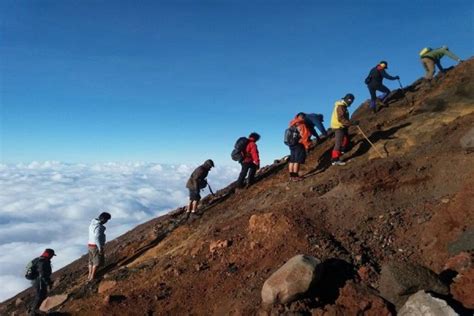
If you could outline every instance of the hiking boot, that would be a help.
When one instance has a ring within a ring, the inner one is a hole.
[[[342,166],[346,165],[346,163],[342,161],[338,160],[337,161],[333,161],[332,164],[334,166]]]
[[[300,176],[293,176],[295,177],[290,177],[290,181],[294,182],[298,182],[299,181],[304,180],[304,177]]]

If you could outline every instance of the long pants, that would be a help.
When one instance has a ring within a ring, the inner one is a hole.
[[[380,83],[381,84],[369,85],[368,86],[369,91],[371,98],[370,107],[371,109],[375,109],[376,107],[376,99],[377,101],[376,91],[380,91],[383,93],[380,97],[380,98],[382,101],[383,102],[390,92],[390,88],[389,90],[387,87]]]
[[[30,315],[35,315],[35,312],[38,310],[42,303],[47,297],[48,292],[47,289],[47,285],[43,282],[37,280],[33,282],[33,286],[35,289],[36,294],[30,310]]]
[[[341,152],[346,151],[349,144],[348,129],[349,128],[342,128],[340,129],[335,129],[335,145],[332,152],[332,160],[334,161],[338,160],[342,156]]]
[[[257,166],[253,163],[246,163],[242,162],[241,165],[242,168],[238,178],[237,183],[238,187],[243,187],[244,185],[244,181],[248,172],[248,185],[250,185],[254,183],[255,179],[255,175],[257,170]]]
[[[430,80],[433,78],[435,71],[435,61],[429,58],[423,58],[422,57],[421,62],[425,70],[425,79]]]

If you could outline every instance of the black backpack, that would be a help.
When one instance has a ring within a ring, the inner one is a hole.
[[[240,137],[236,142],[234,146],[234,148],[231,154],[231,158],[235,161],[242,162],[244,158],[244,156],[243,152],[244,152],[249,141],[248,138],[244,137]]]
[[[294,146],[298,144],[301,137],[298,129],[296,125],[293,125],[291,126],[285,130],[284,137],[284,143],[288,146]]]
[[[39,259],[40,258],[35,258],[28,263],[25,269],[25,278],[29,280],[35,280],[39,275],[37,266]]]

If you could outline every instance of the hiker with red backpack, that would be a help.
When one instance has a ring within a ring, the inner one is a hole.
[[[260,162],[259,153],[256,142],[260,139],[260,135],[254,132],[249,135],[249,138],[242,137],[238,139],[234,147],[234,151],[232,153],[232,157],[234,160],[236,154],[239,154],[238,158],[242,168],[237,181],[237,187],[242,189],[245,185],[244,183],[248,173],[247,187],[253,184],[255,180],[255,175],[257,171],[260,167]]]
[[[197,212],[198,204],[201,198],[200,194],[200,190],[204,189],[208,184],[206,179],[210,170],[210,169],[214,167],[214,162],[210,159],[208,159],[200,166],[195,169],[188,180],[186,186],[189,190],[189,203],[187,209],[187,213],[195,214]]]
[[[104,226],[111,218],[111,214],[107,212],[102,212],[98,217],[92,220],[89,226],[88,251],[89,258],[88,265],[88,281],[92,281],[95,277],[98,268],[104,264],[104,250],[106,241],[106,237],[105,233],[106,227]]]
[[[352,104],[355,98],[353,94],[347,93],[344,98],[335,102],[335,104],[331,119],[331,128],[335,134],[335,145],[332,151],[331,157],[332,165],[341,166],[347,164],[341,160],[342,154],[348,149],[349,141],[349,137],[348,130],[349,126],[354,125],[358,125],[357,121],[350,122],[349,117],[349,112],[347,108]]]
[[[48,293],[48,289],[51,289],[52,285],[51,276],[52,272],[51,261],[52,257],[57,255],[53,249],[48,248],[44,250],[41,256],[32,260],[27,266],[25,276],[28,280],[32,281],[32,285],[35,290],[35,297],[33,302],[29,310],[29,315],[36,315],[38,310],[42,303],[47,297]]]
[[[377,112],[377,99],[381,100],[384,105],[390,92],[390,89],[383,85],[383,79],[395,80],[399,80],[401,78],[398,76],[392,76],[387,73],[385,69],[388,69],[388,63],[385,61],[381,61],[378,65],[371,69],[368,76],[366,77],[365,82],[367,85],[371,98],[370,104],[369,108],[375,113]],[[380,91],[383,93],[378,98],[376,95],[376,91]]]
[[[294,119],[290,121],[289,128],[285,132],[284,139],[284,143],[288,146],[290,150],[289,167],[290,181],[298,181],[304,179],[299,175],[300,165],[305,163],[306,157],[311,144],[311,133],[305,121],[305,114],[301,112],[296,115]]]
[[[430,82],[434,75],[435,71],[435,64],[441,73],[445,71],[440,62],[441,59],[445,56],[447,56],[454,60],[458,62],[458,63],[462,61],[459,57],[450,51],[448,47],[445,45],[440,48],[434,49],[427,47],[421,50],[420,53],[421,62],[425,70],[425,76],[424,78]]]

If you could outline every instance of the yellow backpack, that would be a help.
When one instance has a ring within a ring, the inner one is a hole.
[[[427,47],[423,48],[419,53],[420,57],[421,57],[432,50],[431,48]]]

